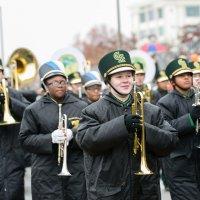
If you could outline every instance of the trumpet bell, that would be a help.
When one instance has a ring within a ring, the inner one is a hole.
[[[140,167],[139,171],[135,172],[135,175],[151,175],[154,173],[146,166],[148,165],[144,162],[143,161]]]
[[[7,125],[16,124],[20,123],[16,121],[9,113],[5,113],[4,115],[3,122],[0,122],[0,126]]]
[[[39,66],[38,62],[35,56],[29,49],[25,48],[19,48],[14,51],[9,58],[7,65],[9,69],[10,67],[12,72],[11,75],[14,80],[12,81],[14,81],[13,85],[19,84],[20,87],[24,87],[28,85],[31,85],[35,78],[36,78],[38,66]],[[19,88],[14,87],[17,89]]]
[[[57,175],[60,176],[72,176],[69,171],[65,170],[66,171],[62,171]]]

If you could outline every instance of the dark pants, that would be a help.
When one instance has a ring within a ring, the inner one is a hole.
[[[180,156],[175,158],[171,158],[171,159],[168,157],[163,159],[163,169],[166,176],[167,181],[169,185],[170,192],[172,200],[200,200],[199,176],[200,171],[199,170],[199,158],[197,158],[198,154],[195,150],[190,158],[188,158],[185,156]]]

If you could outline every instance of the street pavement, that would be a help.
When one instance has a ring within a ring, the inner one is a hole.
[[[31,170],[30,168],[26,168],[25,179],[25,200],[32,200],[31,195]],[[162,181],[161,182],[161,190],[162,200],[171,200],[170,195],[168,191],[165,191]]]

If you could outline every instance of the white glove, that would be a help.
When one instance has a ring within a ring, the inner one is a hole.
[[[70,141],[73,137],[73,133],[71,129],[67,129],[66,137],[66,141],[67,147]]]
[[[58,143],[56,144],[64,143],[64,142],[66,138],[66,137],[62,130],[58,129],[54,131],[53,131],[51,135],[52,139],[52,143]]]

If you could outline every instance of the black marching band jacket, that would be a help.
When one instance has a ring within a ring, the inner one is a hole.
[[[56,103],[47,95],[32,104],[25,110],[20,132],[20,138],[22,146],[27,150],[33,154],[32,163],[32,194],[33,200],[42,200],[47,199],[47,195],[51,200],[60,200],[64,199],[79,200],[85,200],[86,196],[84,171],[83,164],[83,154],[81,149],[80,149],[73,138],[68,145],[68,155],[67,160],[69,172],[73,175],[69,177],[61,177],[57,175],[61,170],[61,166],[59,167],[57,162],[58,144],[53,144],[52,142],[51,133],[58,128],[59,113],[58,104]],[[80,117],[81,111],[86,106],[85,102],[79,100],[70,94],[66,94],[65,98],[62,105],[62,114],[67,114],[68,118],[75,117]],[[73,134],[75,134],[76,130],[73,130]]]
[[[200,199],[200,162],[199,149],[195,147],[200,144],[199,135],[195,133],[195,124],[190,117],[189,113],[192,109],[192,105],[194,102],[194,92],[195,91],[191,90],[188,96],[184,96],[177,91],[178,90],[174,90],[162,98],[158,102],[158,106],[160,106],[164,115],[164,118],[178,131],[179,141],[175,148],[170,154],[170,155],[163,159],[163,168],[167,178],[170,189],[171,197],[172,195],[173,200],[184,200],[188,199],[192,200],[196,200]]]
[[[116,100],[112,98],[110,94],[106,94],[103,98],[85,108],[82,113],[82,119],[76,137],[77,142],[84,152],[84,159],[87,191],[88,199],[93,200],[99,199],[104,200],[132,200],[135,184],[134,174],[135,168],[138,163],[137,159],[132,156],[133,134],[128,133],[124,121],[124,115],[131,112],[131,104],[123,106]],[[162,117],[160,108],[149,103],[144,103],[146,141],[148,151],[152,153],[152,157],[167,155],[175,145],[178,139],[176,130],[171,127]],[[152,195],[156,195],[159,185],[155,185],[151,187]]]
[[[24,174],[26,166],[30,165],[30,155],[21,148],[18,138],[20,127],[20,123],[15,123],[17,124],[13,124],[0,126],[0,184],[0,200],[9,200],[13,199],[22,200],[24,199]],[[23,113],[26,107],[30,104],[20,93],[16,91],[9,87],[9,101],[10,106],[9,106],[12,117],[18,122],[20,122],[22,118]],[[2,121],[4,116],[1,116]],[[4,113],[2,109],[2,113]]]

